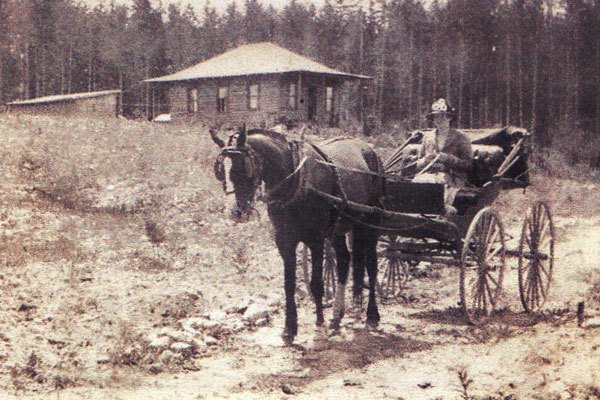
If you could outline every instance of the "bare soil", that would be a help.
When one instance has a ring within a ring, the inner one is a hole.
[[[589,399],[600,398],[600,324],[593,318],[600,313],[600,205],[597,184],[560,180],[535,174],[532,187],[503,193],[495,205],[511,235],[517,238],[526,209],[537,199],[546,200],[553,210],[557,237],[554,282],[544,312],[534,315],[523,314],[518,298],[516,262],[511,259],[502,302],[506,310],[482,329],[468,325],[458,310],[458,269],[441,265],[431,267],[425,277],[410,280],[404,293],[408,301],[382,302],[380,330],[366,330],[362,311],[349,312],[338,335],[316,330],[314,308],[301,281],[298,290],[300,334],[294,347],[285,347],[279,336],[283,326],[283,276],[265,210],[259,206],[260,217],[241,225],[228,220],[225,197],[211,173],[217,151],[204,129],[180,125],[161,125],[115,120],[66,119],[1,115],[0,120],[4,142],[0,155],[0,292],[0,398],[43,399],[360,398],[429,399]],[[585,301],[587,321],[579,328],[574,314],[579,301]]]

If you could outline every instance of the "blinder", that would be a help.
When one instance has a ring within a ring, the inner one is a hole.
[[[242,149],[232,146],[228,146],[223,148],[214,165],[214,169],[215,177],[225,186],[226,177],[225,172],[224,161],[225,157],[236,158],[243,155],[244,170],[247,178],[253,180],[253,185],[258,186],[261,174],[261,167],[258,158],[253,153],[251,149],[247,148]]]
[[[217,180],[221,182],[224,182],[226,178],[225,175],[225,170],[223,161],[224,161],[225,156],[221,154],[217,158],[214,164],[214,173]]]

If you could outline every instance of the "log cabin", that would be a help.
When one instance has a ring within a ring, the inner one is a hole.
[[[326,66],[320,63],[271,43],[265,42],[243,45],[183,70],[172,74],[146,80],[152,93],[165,92],[168,103],[167,108],[173,119],[188,119],[208,125],[234,125],[244,121],[250,126],[269,126],[281,121],[312,122],[325,126],[337,126],[340,120],[356,114],[355,110],[349,110],[349,97],[360,98],[363,85],[371,77],[343,72]],[[152,109],[156,110],[160,106],[153,104]]]

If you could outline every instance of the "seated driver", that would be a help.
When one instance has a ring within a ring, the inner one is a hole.
[[[429,116],[433,121],[435,131],[431,134],[427,134],[423,137],[422,144],[417,163],[417,170],[420,171],[415,177],[413,181],[418,182],[426,182],[443,183],[445,187],[445,202],[448,215],[456,212],[452,205],[459,189],[465,186],[467,179],[467,174],[472,167],[472,149],[470,140],[466,135],[455,128],[456,111],[448,105],[445,99],[441,98],[433,103]]]

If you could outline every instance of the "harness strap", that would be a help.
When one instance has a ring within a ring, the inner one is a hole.
[[[330,159],[322,149],[314,143],[309,142],[309,144],[325,162],[326,164],[330,166],[334,174],[336,189],[339,193],[343,201],[343,207],[346,208],[348,204],[348,199],[346,194],[341,183],[341,179],[338,168]]]
[[[300,160],[302,149],[302,143],[295,140],[290,142],[290,146],[292,153],[292,163],[296,166],[292,172],[282,180],[275,185],[267,194],[268,203],[279,203],[284,206],[287,206],[296,200],[299,192],[303,190],[304,186],[304,177],[302,173],[304,165],[307,161],[307,157],[304,157]],[[286,201],[276,200],[272,198],[274,194],[278,192],[286,183],[298,175],[298,182],[295,190],[292,196]]]
[[[272,189],[268,191],[267,196],[270,197],[281,189],[282,186],[298,174],[301,170],[307,160],[307,157],[304,157],[298,164],[294,171],[278,183]]]

